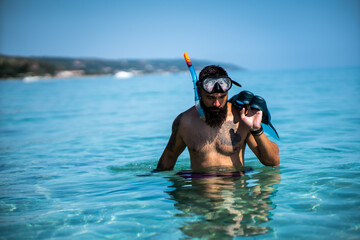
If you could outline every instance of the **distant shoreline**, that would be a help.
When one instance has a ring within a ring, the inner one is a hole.
[[[75,76],[60,77],[58,76],[33,76],[6,78],[0,78],[0,81],[12,80],[17,81],[27,81],[28,79],[29,83],[33,78],[34,80],[51,79],[62,79],[77,78],[96,77],[108,76],[120,79],[132,78],[132,77],[148,75],[163,75],[176,74],[180,74],[182,73],[186,75],[187,71],[180,71],[178,72],[156,72],[148,73],[134,74],[128,77],[116,77],[116,75],[112,74],[87,74]]]
[[[188,70],[184,60],[183,59],[139,60],[108,60],[84,58],[68,58],[46,57],[21,57],[0,55],[0,80],[13,79],[49,78],[63,78],[87,76],[112,75],[118,78],[126,78],[132,76],[150,74],[167,74],[184,72]],[[200,70],[207,65],[220,65],[227,70],[245,70],[237,65],[226,63],[216,63],[211,61],[201,60],[192,60],[193,64],[196,70]]]

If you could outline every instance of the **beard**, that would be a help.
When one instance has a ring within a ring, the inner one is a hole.
[[[206,124],[213,128],[219,127],[225,122],[227,115],[227,104],[225,104],[225,106],[221,108],[219,107],[206,107],[204,103],[200,99],[200,104],[203,109],[204,110],[206,119],[205,120]]]

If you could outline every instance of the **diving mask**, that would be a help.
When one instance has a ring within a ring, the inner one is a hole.
[[[232,80],[228,77],[213,78],[209,77],[211,78],[207,78],[197,83],[199,85],[200,85],[203,90],[210,94],[215,93],[223,93],[227,91],[232,87],[232,83],[240,87],[242,86],[238,83]]]

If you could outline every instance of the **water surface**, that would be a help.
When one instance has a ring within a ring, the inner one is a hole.
[[[181,176],[175,173],[184,170],[190,170],[189,156],[186,150],[180,157],[173,171],[157,173],[140,177],[154,169],[170,135],[172,122],[179,113],[186,110],[193,105],[193,89],[189,74],[135,76],[128,79],[116,79],[110,76],[63,79],[44,79],[36,82],[10,81],[0,81],[0,239],[193,239],[237,239],[246,236],[255,239],[360,239],[360,68],[262,72],[230,72],[230,76],[242,84],[243,88],[265,98],[271,111],[273,123],[282,138],[279,142],[281,163],[279,168],[263,167],[250,150],[246,150],[246,165],[254,169],[241,176],[225,176],[200,179]],[[230,92],[231,97],[241,89],[234,86]]]

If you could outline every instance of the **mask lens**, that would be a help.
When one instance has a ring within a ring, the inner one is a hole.
[[[224,92],[228,91],[231,87],[231,80],[228,78],[208,78],[204,80],[203,80],[202,84],[202,88],[207,92],[209,93],[213,93],[214,87],[216,83],[218,83],[223,91]]]
[[[229,90],[231,86],[231,81],[227,78],[222,78],[218,80],[218,82],[223,91],[225,92]]]
[[[205,79],[203,82],[203,88],[206,92],[211,93],[213,91],[216,81],[216,79]]]

